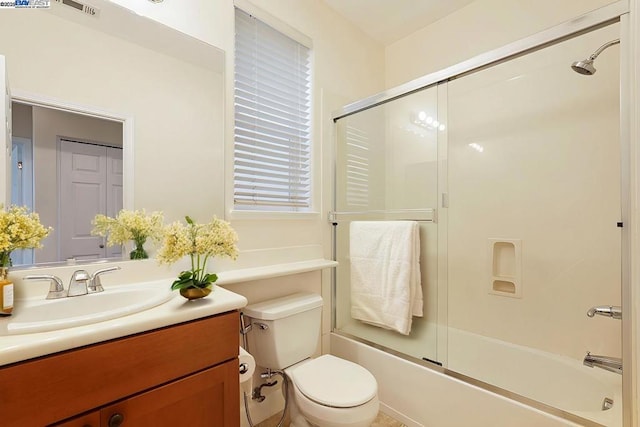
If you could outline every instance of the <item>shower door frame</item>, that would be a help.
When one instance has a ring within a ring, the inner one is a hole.
[[[623,427],[638,427],[640,420],[639,410],[634,403],[638,401],[638,381],[640,344],[634,338],[640,331],[634,324],[640,320],[640,315],[634,311],[634,306],[640,307],[640,272],[631,261],[633,255],[640,255],[640,224],[631,213],[638,213],[636,206],[640,205],[639,182],[632,181],[640,172],[640,145],[636,142],[639,123],[635,115],[639,113],[640,82],[636,78],[637,63],[635,54],[640,54],[640,35],[636,35],[640,29],[640,0],[620,0],[533,35],[479,55],[467,60],[347,105],[331,114],[334,124],[341,119],[449,80],[510,60],[615,23],[619,23],[621,44],[620,61],[620,142],[621,164],[621,219],[624,225],[621,234],[621,279],[623,380],[622,385],[623,407]],[[336,274],[334,270],[332,281],[332,331],[461,380],[569,420],[582,422],[587,421],[572,414],[435,365],[415,359],[396,351],[336,330]],[[337,138],[334,134],[334,193],[333,207],[335,212],[337,188],[336,169]],[[336,254],[335,228],[333,234],[333,259]]]

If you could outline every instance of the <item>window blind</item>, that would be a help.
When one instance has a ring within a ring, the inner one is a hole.
[[[266,210],[307,210],[311,204],[311,167],[310,163],[311,89],[310,50],[306,47],[246,13],[236,7],[235,16],[235,81],[234,104],[235,113],[234,140],[234,204],[236,208]]]
[[[346,179],[346,201],[348,206],[368,207],[370,202],[369,199],[369,176],[370,160],[369,147],[370,145],[368,133],[351,125],[347,125],[346,130],[346,160],[347,164]]]

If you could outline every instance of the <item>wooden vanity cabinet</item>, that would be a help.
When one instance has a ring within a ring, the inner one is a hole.
[[[21,427],[51,425],[69,427],[137,427],[144,426],[239,427],[238,336],[239,314],[235,311],[65,352],[0,368],[0,410],[2,425]]]

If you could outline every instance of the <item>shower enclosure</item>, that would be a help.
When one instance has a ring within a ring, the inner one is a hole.
[[[622,357],[622,322],[617,315],[622,304],[624,217],[624,140],[621,136],[621,45],[617,41],[625,31],[616,12],[592,14],[578,30],[553,29],[503,53],[501,57],[452,68],[351,105],[335,114],[336,154],[335,207],[328,217],[334,228],[334,257],[339,262],[334,281],[334,332],[374,346],[585,425],[623,426],[622,374],[589,366],[588,352],[615,360]],[[420,231],[420,264],[425,315],[413,318],[411,334],[405,335],[356,320],[351,316],[350,225],[353,221],[390,221],[417,220]],[[587,310],[601,305],[601,314],[617,316],[587,316]],[[594,53],[578,65],[590,69],[579,74],[570,66]]]

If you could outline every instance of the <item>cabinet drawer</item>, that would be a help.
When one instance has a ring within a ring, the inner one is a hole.
[[[238,311],[224,314],[114,340],[0,368],[0,413],[3,419],[3,425],[25,427],[46,425],[98,407],[237,357],[238,347]]]

